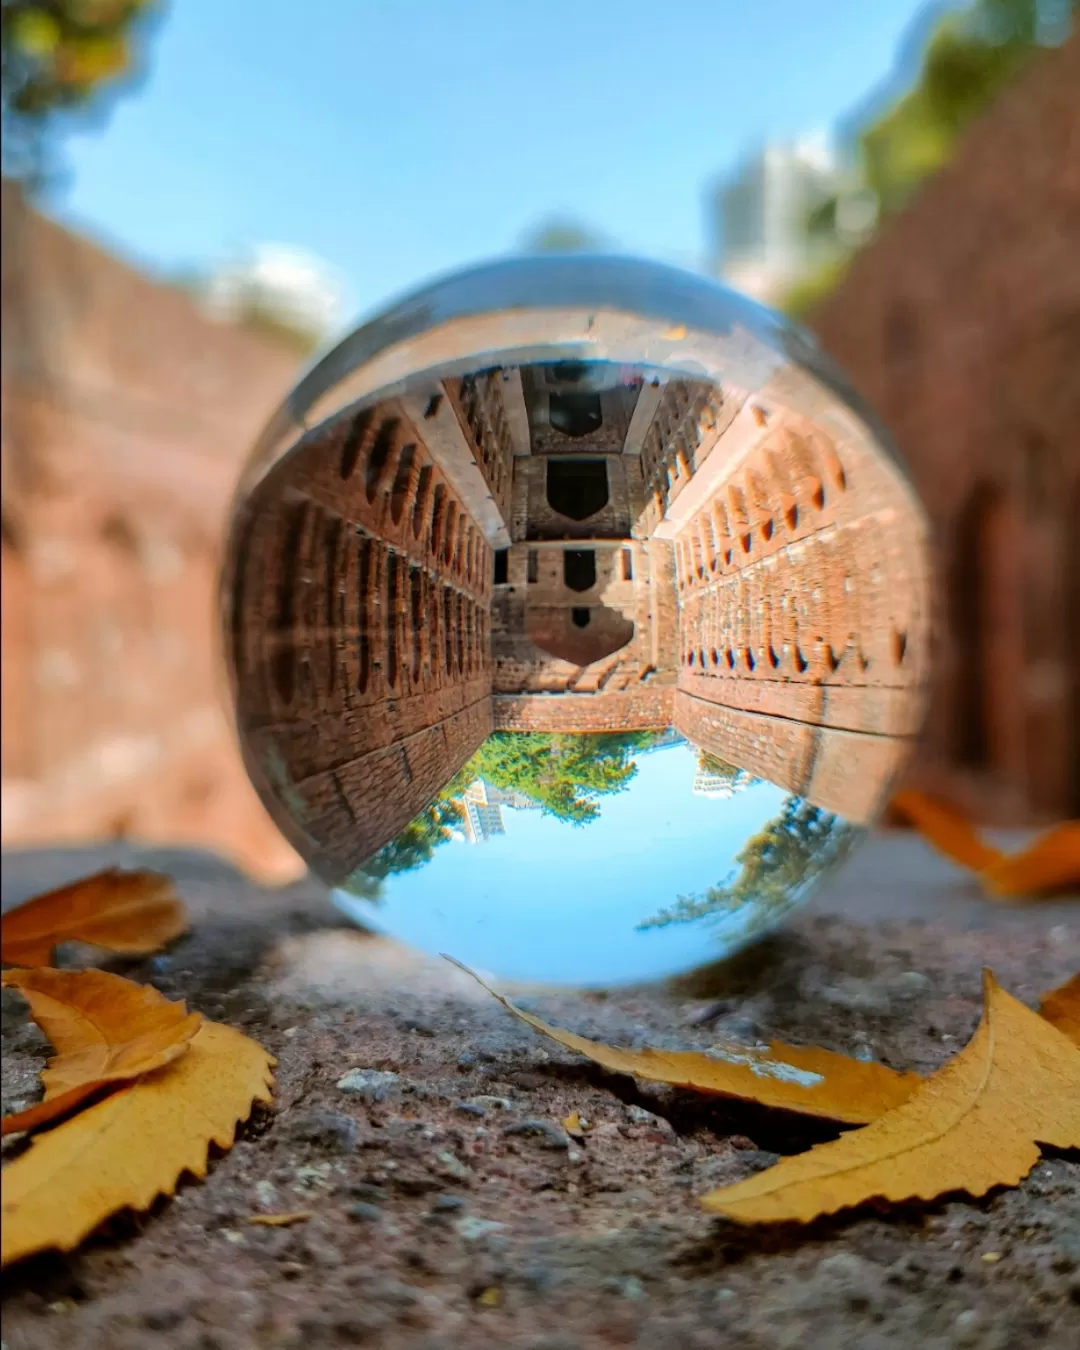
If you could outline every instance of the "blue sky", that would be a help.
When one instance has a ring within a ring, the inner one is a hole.
[[[769,783],[756,783],[727,800],[692,795],[698,751],[684,744],[639,757],[637,774],[626,791],[599,800],[600,818],[578,828],[537,811],[503,810],[506,833],[478,844],[444,843],[425,867],[387,878],[383,900],[375,907],[338,896],[360,920],[427,951],[448,953],[474,967],[511,980],[600,984],[655,978],[687,969],[724,955],[723,933],[741,931],[745,920],[683,924],[638,933],[637,925],[685,894],[697,894],[724,880],[735,867],[735,856],[746,840],[779,814],[788,794]]]
[[[637,0],[552,0],[541,7],[508,0],[303,0],[174,0],[153,42],[146,84],[118,104],[104,132],[77,134],[66,149],[73,180],[52,209],[144,265],[167,269],[211,263],[261,242],[302,246],[337,268],[347,281],[351,310],[360,314],[436,272],[514,249],[526,231],[552,216],[580,219],[626,250],[694,267],[706,250],[706,186],[766,137],[793,137],[825,131],[886,76],[922,0],[678,0],[660,7]]]

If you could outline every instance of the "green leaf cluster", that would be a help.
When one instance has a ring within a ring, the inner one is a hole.
[[[33,183],[42,171],[46,144],[60,114],[104,112],[106,91],[114,92],[138,72],[143,35],[160,10],[159,0],[1,0],[0,25],[4,174]]]

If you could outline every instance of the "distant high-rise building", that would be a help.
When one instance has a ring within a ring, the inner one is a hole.
[[[723,800],[730,798],[747,787],[753,781],[752,776],[742,769],[731,765],[725,770],[716,760],[712,760],[705,752],[699,751],[692,791],[694,795],[705,796]]]
[[[729,778],[709,773],[699,769],[695,774],[692,791],[694,795],[705,796],[720,799],[727,799],[733,797],[737,790],[737,785]]]
[[[714,267],[718,275],[731,286],[763,302],[774,303],[788,286],[807,272],[817,261],[815,253],[831,246],[831,237],[819,247],[808,233],[808,219],[814,208],[839,191],[844,178],[831,151],[820,141],[807,141],[764,146],[717,186],[712,206],[715,247]]]
[[[541,810],[541,804],[520,791],[499,788],[484,782],[488,805],[506,807],[516,810]]]
[[[505,833],[501,804],[490,799],[488,787],[482,779],[477,779],[469,786],[458,800],[463,811],[462,832],[468,842],[474,844],[482,843],[492,835]]]

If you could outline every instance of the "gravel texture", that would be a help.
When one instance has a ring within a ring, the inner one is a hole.
[[[517,1022],[458,970],[342,925],[313,884],[264,892],[204,855],[154,853],[147,861],[176,875],[193,911],[193,931],[160,957],[107,964],[257,1038],[279,1058],[275,1109],[257,1112],[202,1184],[189,1181],[147,1216],[120,1218],[73,1256],[33,1259],[4,1275],[5,1350],[301,1350],[370,1345],[385,1350],[609,1350],[732,1350],[1073,1347],[1080,1342],[1080,1165],[1075,1155],[1047,1153],[1020,1189],[880,1213],[865,1209],[803,1229],[745,1230],[702,1213],[694,1198],[836,1133],[823,1123],[642,1084],[601,1071]],[[928,1073],[964,1044],[979,1016],[980,968],[989,964],[1010,991],[1029,1003],[1080,967],[1079,905],[1067,903],[1006,912],[985,904],[950,872],[926,876],[917,841],[904,840],[918,893],[909,907],[860,899],[874,856],[781,933],[732,961],[671,985],[593,993],[514,991],[539,1016],[619,1044],[706,1048],[715,1041],[779,1037]],[[46,1046],[16,995],[4,993],[4,1109],[34,1099]],[[5,905],[101,865],[106,856],[52,853],[5,858]],[[256,1214],[311,1211],[289,1227],[252,1226]],[[592,1127],[582,1135],[562,1123],[574,1111]]]

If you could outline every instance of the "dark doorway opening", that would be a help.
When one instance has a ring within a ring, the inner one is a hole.
[[[602,509],[609,501],[607,467],[603,459],[569,460],[552,458],[547,463],[547,501],[554,511],[573,520],[584,520]]]
[[[572,623],[579,628],[584,628],[589,625],[591,617],[589,609],[584,607],[574,607],[571,612]]]
[[[494,550],[494,572],[493,581],[494,585],[508,584],[508,571],[509,549],[504,549]]]
[[[594,433],[602,427],[603,419],[600,397],[596,393],[551,393],[549,405],[549,420],[552,427],[571,438],[580,438]]]
[[[1064,614],[1071,617],[1065,626],[1067,644],[1066,653],[1067,667],[1071,673],[1070,709],[1071,727],[1069,763],[1071,767],[1071,779],[1065,808],[1072,817],[1080,817],[1080,623],[1077,618],[1080,613],[1080,530],[1074,526],[1067,534],[1066,582]],[[1072,509],[1066,518],[1073,522],[1080,520],[1080,484],[1073,493]]]
[[[957,763],[972,769],[1021,775],[1026,735],[1022,699],[1024,664],[1024,604],[1021,579],[1016,564],[1016,541],[1020,535],[1013,501],[991,484],[977,484],[957,521],[950,599],[951,619],[956,659],[953,710],[953,752]]]
[[[591,550],[582,550],[566,549],[563,556],[564,584],[570,589],[577,592],[585,592],[596,584],[597,574],[595,552]]]
[[[956,643],[956,684],[953,717],[953,751],[957,761],[966,767],[986,768],[990,759],[990,747],[986,713],[987,648],[986,580],[985,576],[987,520],[994,507],[996,494],[987,485],[979,485],[964,508],[958,521],[951,590],[953,632]]]

